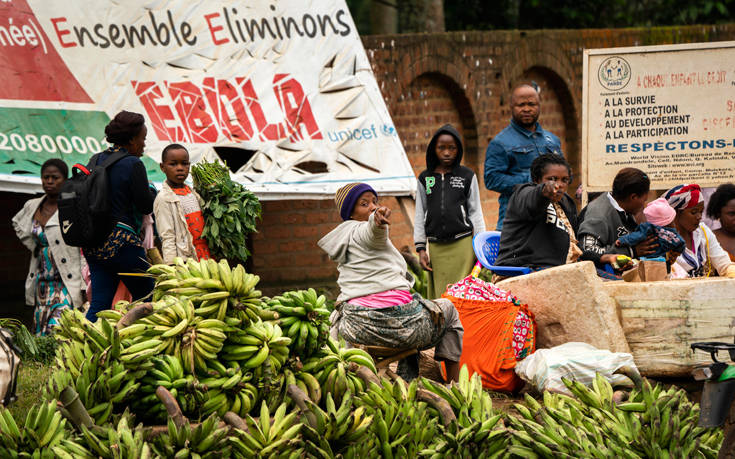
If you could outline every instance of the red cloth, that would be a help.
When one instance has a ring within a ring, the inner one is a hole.
[[[481,375],[483,387],[491,390],[512,392],[518,390],[523,386],[523,381],[513,372],[517,361],[535,351],[535,341],[536,325],[533,315],[526,305],[520,305],[507,301],[497,301],[477,300],[453,297],[445,294],[444,297],[452,301],[459,314],[464,329],[463,348],[459,366],[467,364],[470,374],[477,373]]]
[[[193,239],[193,243],[198,259],[209,259],[211,256],[207,242],[202,236],[205,225],[204,218],[196,197],[188,186],[185,185],[180,188],[171,188],[172,191],[181,198],[189,198],[187,199],[182,199],[182,207],[189,231],[192,235]]]

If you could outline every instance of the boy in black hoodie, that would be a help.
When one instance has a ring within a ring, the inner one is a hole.
[[[463,150],[459,134],[455,128],[448,124],[440,128],[433,136],[427,148],[426,157],[427,169],[419,174],[414,227],[414,242],[423,268],[430,271],[428,298],[440,298],[447,286],[462,279],[470,272],[475,262],[471,236],[486,230],[480,202],[478,182],[473,171],[461,165]]]

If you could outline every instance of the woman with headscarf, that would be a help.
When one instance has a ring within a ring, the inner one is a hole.
[[[730,278],[735,278],[735,263],[731,262],[728,254],[720,245],[713,231],[705,224],[701,222],[704,206],[704,201],[700,187],[695,184],[687,184],[677,186],[667,191],[663,196],[676,211],[674,222],[676,227],[686,244],[685,250],[677,259],[672,268],[672,277],[706,277],[717,274]]]
[[[118,283],[123,282],[135,300],[145,297],[152,291],[155,282],[149,277],[121,276],[117,273],[143,273],[149,266],[140,236],[143,215],[151,213],[156,192],[149,184],[145,167],[140,158],[143,155],[147,130],[142,115],[122,110],[106,127],[105,132],[107,140],[112,146],[98,155],[95,164],[100,164],[113,155],[120,154],[125,155],[107,169],[111,215],[115,222],[114,228],[104,243],[97,247],[85,247],[83,251],[89,265],[91,277],[92,296],[87,318],[95,322],[97,312],[110,308]]]
[[[65,244],[61,234],[58,216],[58,199],[61,187],[68,176],[68,167],[60,158],[46,160],[41,167],[41,178],[44,195],[27,201],[22,210],[13,217],[12,223],[17,235],[21,241],[32,253],[29,273],[25,283],[26,304],[34,307],[33,322],[34,333],[45,336],[55,326],[64,309],[81,308],[83,283],[81,274],[83,261],[79,249]]]
[[[318,245],[336,262],[339,275],[337,281],[340,291],[332,318],[332,332],[352,343],[395,348],[413,348],[426,349],[435,346],[434,360],[445,362],[448,379],[458,381],[459,362],[462,351],[463,328],[452,302],[445,298],[430,301],[410,292],[413,281],[406,277],[407,268],[406,261],[389,239],[391,209],[379,205],[377,193],[370,185],[363,183],[352,183],[339,188],[334,199],[343,222],[318,241]]]

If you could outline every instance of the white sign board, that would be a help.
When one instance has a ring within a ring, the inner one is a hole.
[[[696,183],[702,186],[716,186],[721,183],[735,181],[735,42],[715,42],[711,43],[584,50],[583,110],[583,185],[586,191],[602,191],[611,189],[613,178],[620,169],[631,166],[640,169],[650,175],[652,189],[667,189],[679,184]]]
[[[74,164],[105,147],[103,128],[113,115],[123,109],[145,114],[149,132],[145,152],[150,177],[160,180],[157,164],[164,146],[177,142],[187,146],[193,159],[224,157],[233,170],[233,177],[263,198],[332,197],[337,188],[352,181],[367,181],[383,194],[413,194],[416,179],[381,95],[345,0],[230,1],[148,0],[4,0],[0,2],[0,39],[3,83],[0,92],[0,188],[21,190],[38,185],[38,165],[50,157],[60,157]]]

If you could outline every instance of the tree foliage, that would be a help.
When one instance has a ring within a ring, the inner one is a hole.
[[[735,0],[706,0],[693,2],[689,0],[640,0],[636,2],[621,0],[504,0],[491,3],[478,0],[457,0],[445,3],[447,30],[475,30],[515,28],[524,29],[563,28],[569,29],[582,28],[601,28],[651,26],[682,25],[703,23],[707,24],[729,22],[735,20]]]
[[[641,0],[633,2],[626,0],[498,0],[491,2],[484,0],[453,0],[444,2],[445,30],[539,29],[558,28],[562,29],[636,27],[723,23],[735,21],[735,0]],[[361,34],[369,34],[374,2],[388,2],[401,5],[402,0],[346,0]],[[405,14],[421,15],[407,5],[427,5],[431,2],[412,0],[400,9],[399,32],[416,31],[412,21]]]

